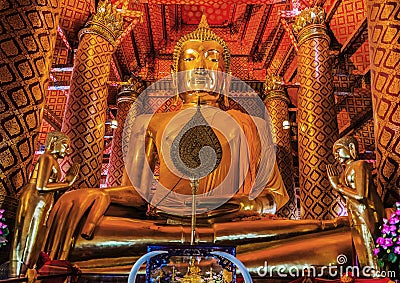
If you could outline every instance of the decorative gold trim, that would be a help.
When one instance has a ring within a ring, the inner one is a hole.
[[[273,74],[269,75],[267,75],[264,84],[264,92],[266,93],[273,90],[284,90],[284,88],[282,85],[283,79],[281,76]]]
[[[293,31],[299,42],[299,46],[305,40],[310,38],[312,36],[319,36],[326,35],[326,29],[325,20],[326,16],[325,11],[322,7],[316,6],[310,8],[306,8],[297,16],[293,25]]]
[[[124,102],[135,102],[137,98],[136,96],[132,94],[132,92],[125,91],[120,93],[119,92],[117,100],[117,104]]]
[[[285,101],[289,104],[290,100],[286,93],[282,84],[283,80],[280,76],[273,74],[269,75],[267,75],[266,80],[265,78],[263,93],[261,97],[264,102],[271,99],[281,99]]]
[[[298,46],[300,46],[306,41],[312,38],[321,38],[325,39],[329,42],[330,42],[330,38],[327,34],[327,30],[325,24],[315,24],[304,27],[297,36],[298,42]]]
[[[126,84],[122,86],[122,90],[118,93],[117,99],[117,103],[125,101],[136,101],[136,99],[145,89],[143,82],[140,78],[131,77],[127,82],[129,84]]]
[[[115,42],[118,37],[123,33],[123,19],[122,14],[118,12],[112,4],[107,1],[100,1],[97,10],[95,15],[94,13],[93,19],[87,23],[83,29],[79,33],[79,39],[81,39],[84,34],[96,34],[101,36],[108,41],[115,47],[116,46]]]
[[[79,31],[78,37],[80,41],[84,35],[87,34],[93,34],[98,35],[102,37],[115,47],[115,41],[117,37],[116,35],[103,24],[101,22],[97,22],[89,21],[83,29]]]
[[[269,92],[266,94],[264,99],[264,103],[270,100],[275,99],[279,99],[283,100],[289,104],[290,104],[290,100],[285,91],[279,90],[273,90]]]
[[[293,24],[293,30],[295,34],[297,34],[305,27],[309,25],[315,24],[319,24],[324,25],[326,16],[325,11],[322,7],[317,6],[309,8],[306,8],[300,12],[300,14],[296,16],[295,21]]]

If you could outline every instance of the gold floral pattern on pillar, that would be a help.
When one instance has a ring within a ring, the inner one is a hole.
[[[290,100],[286,93],[282,84],[283,80],[280,76],[274,75],[268,75],[264,84],[264,90],[263,99],[271,118],[274,131],[274,137],[276,145],[276,149],[277,163],[290,199],[277,213],[280,216],[292,219],[297,219],[297,212],[296,199],[294,187],[293,166],[293,159],[292,155],[290,131],[286,129],[283,129],[283,122],[289,120],[289,114],[288,107]]]
[[[333,91],[331,68],[329,53],[330,38],[327,34],[325,23],[325,12],[320,6],[303,10],[297,17],[293,26],[299,44],[298,61],[298,80],[300,84],[298,95],[298,126],[299,156],[301,213],[301,218],[318,219],[330,219],[342,214],[345,208],[339,195],[331,190],[326,171],[326,165],[335,162],[331,149],[338,136],[338,129]]]
[[[100,2],[95,15],[80,32],[80,43],[76,53],[74,66],[69,95],[64,116],[62,130],[71,138],[71,143],[72,153],[67,161],[62,164],[63,171],[66,171],[71,163],[77,163],[81,165],[80,174],[78,179],[75,184],[81,187],[98,187],[100,184],[103,155],[106,112],[107,104],[108,87],[107,82],[109,77],[112,55],[115,50],[114,44],[116,39],[122,32],[122,18],[113,6],[107,2]]]
[[[377,165],[378,185],[378,190],[384,197],[384,202],[387,207],[392,206],[400,194],[400,114],[400,35],[399,30],[400,20],[398,16],[400,12],[400,1],[367,0],[367,11],[370,58],[371,83],[375,124],[375,137]]]

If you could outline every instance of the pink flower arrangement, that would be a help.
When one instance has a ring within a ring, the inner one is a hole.
[[[4,245],[6,245],[7,240],[6,237],[9,233],[9,232],[7,227],[8,226],[1,221],[5,221],[3,214],[5,210],[4,209],[0,209],[0,247]]]
[[[383,219],[383,225],[379,228],[381,228],[381,236],[377,238],[376,243],[376,248],[374,249],[374,253],[378,258],[378,264],[381,268],[385,267],[391,270],[400,270],[400,211],[400,202],[396,202],[396,211],[392,213],[389,219]]]

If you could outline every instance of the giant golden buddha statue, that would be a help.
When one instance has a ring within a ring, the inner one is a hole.
[[[172,81],[183,103],[180,111],[143,115],[137,116],[131,130],[129,148],[125,157],[127,172],[134,187],[142,196],[161,210],[168,211],[177,216],[191,214],[190,207],[184,208],[185,199],[190,202],[191,189],[189,177],[180,173],[173,163],[174,158],[182,148],[177,146],[175,154],[170,152],[174,147],[174,142],[187,124],[194,130],[190,139],[196,145],[186,145],[193,148],[193,155],[197,158],[196,146],[204,142],[199,133],[199,129],[192,118],[196,117],[197,104],[200,103],[199,115],[214,129],[215,136],[210,139],[217,139],[221,146],[222,154],[220,164],[213,170],[207,170],[199,180],[199,195],[204,197],[200,204],[211,202],[219,206],[217,199],[225,198],[231,208],[214,206],[205,217],[214,219],[232,210],[236,213],[226,216],[233,220],[241,210],[252,211],[256,214],[273,213],[287,202],[288,196],[278,169],[275,162],[274,147],[268,123],[261,118],[252,116],[235,110],[222,111],[218,106],[226,97],[231,76],[223,71],[229,70],[230,55],[226,43],[209,29],[205,16],[202,21],[195,31],[181,38],[175,49]],[[154,181],[153,175],[155,158],[159,160],[159,186],[152,193],[149,189]],[[261,109],[266,109],[260,98]],[[195,171],[201,171],[199,163]],[[172,206],[178,209],[173,213]],[[206,156],[208,162],[212,156]],[[185,150],[192,154],[192,150]]]
[[[288,201],[288,197],[271,151],[273,147],[268,125],[264,120],[235,110],[223,111],[217,106],[225,100],[229,84],[227,80],[230,60],[230,54],[226,43],[210,30],[204,16],[199,26],[194,32],[181,37],[174,51],[173,82],[183,101],[183,107],[179,111],[149,115],[145,114],[135,117],[134,126],[130,134],[129,148],[125,158],[127,170],[133,186],[98,189],[80,189],[66,193],[57,201],[48,221],[48,236],[44,248],[53,259],[66,259],[76,262],[82,269],[99,270],[111,269],[116,272],[119,266],[131,267],[135,259],[146,252],[146,246],[150,244],[180,244],[190,242],[191,230],[186,221],[191,211],[184,196],[191,196],[190,180],[174,170],[170,149],[176,137],[199,110],[203,118],[214,128],[214,132],[222,148],[222,159],[215,170],[199,178],[199,203],[217,201],[218,205],[199,210],[201,218],[205,220],[196,229],[196,243],[235,244],[238,248],[238,256],[253,273],[267,261],[286,263],[290,261],[299,266],[306,264],[328,265],[340,254],[351,255],[351,242],[345,221],[298,220],[267,220],[265,215],[273,213]],[[149,202],[159,212],[156,219],[147,217],[145,213]],[[155,178],[153,173],[155,160],[159,161],[159,178],[155,189],[150,189]],[[322,246],[325,252],[323,258],[316,250]],[[173,224],[161,220],[174,219]],[[326,229],[323,234],[315,233]],[[175,197],[165,199],[166,195]],[[282,258],[284,252],[288,257]]]

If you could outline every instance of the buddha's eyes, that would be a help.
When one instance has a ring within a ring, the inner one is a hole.
[[[187,49],[189,50],[185,50],[181,57],[184,62],[189,62],[195,60],[198,56],[199,55],[197,51],[193,49]]]
[[[196,60],[200,58],[200,56],[207,60],[212,62],[215,63],[219,62],[220,58],[220,52],[216,50],[212,49],[207,51],[203,53],[198,53],[197,51],[190,49],[186,51],[182,57],[182,60],[185,62],[190,62]]]
[[[210,50],[205,53],[205,57],[212,62],[219,62],[219,57],[220,53],[216,50]]]

